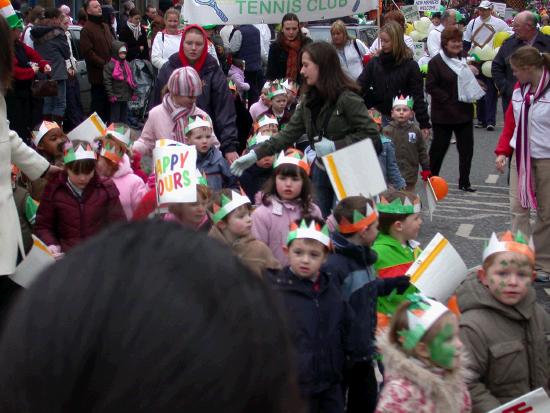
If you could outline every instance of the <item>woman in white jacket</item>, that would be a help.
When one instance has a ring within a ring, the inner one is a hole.
[[[331,27],[331,31],[332,45],[336,48],[343,72],[356,81],[363,69],[363,56],[368,54],[368,47],[363,42],[358,39],[351,38],[348,33],[345,25],[342,20],[336,20]]]
[[[164,64],[172,54],[177,53],[179,50],[182,35],[180,30],[178,29],[180,12],[177,9],[171,8],[164,13],[165,26],[165,30],[158,32],[153,41],[151,57],[151,61],[154,67],[160,70]]]

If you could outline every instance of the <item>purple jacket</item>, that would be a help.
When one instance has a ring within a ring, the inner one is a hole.
[[[203,83],[203,92],[197,99],[197,106],[208,113],[212,119],[214,126],[214,131],[220,142],[220,150],[224,153],[237,151],[239,145],[236,124],[236,114],[233,99],[229,90],[226,77],[216,61],[212,56],[207,55],[205,63],[199,72],[200,77]],[[152,98],[148,107],[153,108],[161,103],[161,91],[168,81],[169,77],[175,69],[182,67],[182,64],[179,58],[179,53],[174,53],[168,60],[159,72],[156,80]]]
[[[277,260],[284,266],[288,265],[288,259],[282,248],[286,243],[290,225],[294,221],[302,217],[299,202],[295,200],[291,201],[283,201],[276,197],[270,197],[271,204],[267,206],[262,204],[256,209],[252,215],[252,235],[258,240],[262,241],[269,246]],[[309,215],[322,220],[322,214],[319,208],[316,204],[312,203],[309,211]]]

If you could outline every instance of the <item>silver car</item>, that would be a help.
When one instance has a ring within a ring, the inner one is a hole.
[[[348,24],[345,26],[350,37],[358,39],[370,47],[374,41],[378,36],[378,28],[374,22],[373,24],[357,25]],[[314,25],[306,27],[309,31],[309,36],[315,41],[322,41],[331,42],[331,36],[330,32],[331,26],[327,25]]]
[[[91,87],[88,78],[86,63],[80,53],[80,34],[82,26],[72,25],[68,27],[72,40],[72,45],[73,54],[77,62],[77,76],[80,88],[81,96],[81,101],[85,114],[89,113],[91,101]]]

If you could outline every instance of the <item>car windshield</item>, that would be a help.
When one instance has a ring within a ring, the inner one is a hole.
[[[331,42],[330,26],[325,27],[309,28],[308,29],[310,33],[310,37],[315,41],[324,41]],[[357,31],[354,29],[347,28],[348,35],[352,38],[357,38]]]

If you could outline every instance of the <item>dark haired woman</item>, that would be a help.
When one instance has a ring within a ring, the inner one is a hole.
[[[193,233],[177,224],[158,221],[144,221],[115,227],[71,252],[42,275],[21,298],[0,341],[0,409],[1,413],[111,412],[200,413],[222,412],[227,413],[266,413],[303,412],[297,389],[291,350],[282,315],[267,284],[249,272],[227,248],[198,233]]]
[[[328,216],[335,200],[334,192],[320,158],[329,153],[366,138],[371,138],[377,151],[381,149],[380,139],[377,126],[370,117],[364,103],[359,95],[357,86],[342,70],[337,53],[333,46],[325,42],[315,42],[305,46],[302,55],[302,68],[300,72],[306,85],[306,93],[303,103],[298,106],[290,121],[283,130],[266,142],[242,157],[232,165],[232,172],[239,177],[244,170],[253,165],[258,159],[276,154],[294,144],[302,135],[306,134],[318,157],[313,167],[312,178],[316,188],[317,202],[324,216]]]
[[[147,35],[145,30],[141,25],[141,16],[137,8],[135,8],[129,11],[129,17],[127,21],[123,23],[119,30],[119,40],[127,44],[128,50],[126,60],[131,61],[135,59],[140,59],[145,60],[149,59],[149,48],[147,40]]]
[[[269,80],[289,78],[297,82],[300,71],[300,54],[303,47],[312,41],[301,32],[299,18],[294,13],[289,13],[283,16],[280,33],[279,31],[276,41],[272,43],[269,50],[266,77]]]

